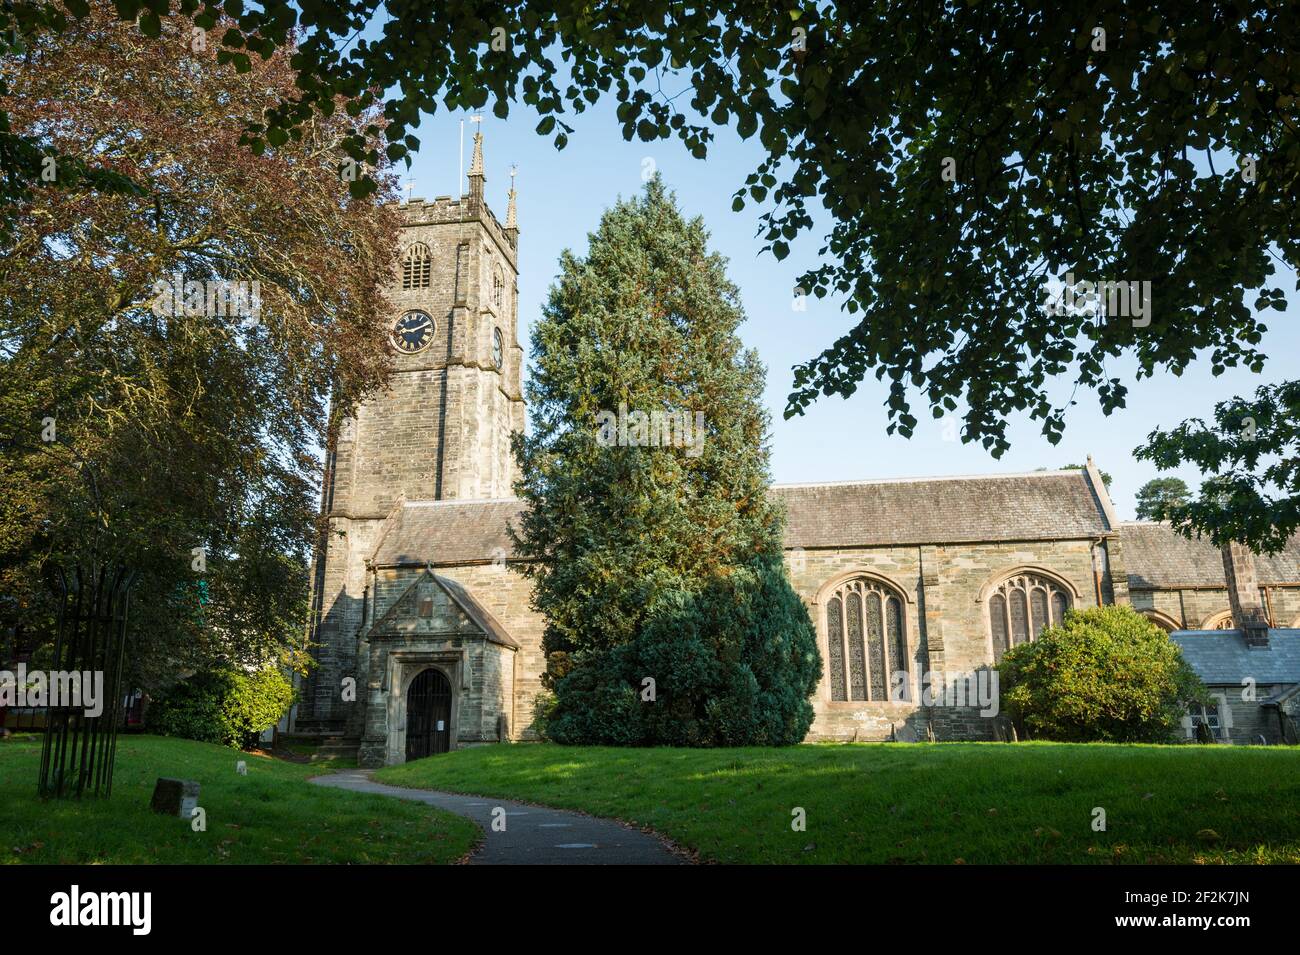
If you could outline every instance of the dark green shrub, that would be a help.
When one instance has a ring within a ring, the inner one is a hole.
[[[1165,632],[1128,606],[1108,606],[1068,612],[1062,625],[1045,630],[1036,641],[1011,648],[998,666],[1002,702],[1009,716],[1034,738],[1071,742],[1172,742],[1185,714],[1187,702],[1205,699],[1207,692]]]
[[[197,674],[177,684],[151,703],[147,718],[148,728],[155,733],[243,748],[255,746],[261,733],[277,723],[293,703],[294,691],[291,680],[277,668],[269,667],[251,673],[233,669],[222,669]]]
[[[809,698],[815,689],[821,668],[814,627],[801,600],[790,586],[779,557],[773,554],[758,559],[693,596],[677,593],[664,600],[641,634],[630,643],[589,658],[561,679],[547,728],[550,739],[571,744],[707,746],[786,745],[801,742],[815,716]],[[654,700],[648,699],[648,679],[653,680]]]

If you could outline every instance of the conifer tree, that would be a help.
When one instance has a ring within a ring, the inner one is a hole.
[[[638,198],[619,202],[604,215],[583,259],[565,251],[558,279],[535,329],[528,396],[532,428],[514,443],[522,477],[517,489],[529,506],[513,534],[535,584],[534,606],[545,618],[546,685],[556,696],[545,726],[552,739],[574,743],[719,745],[794,743],[803,738],[813,717],[808,699],[821,672],[814,630],[781,562],[782,515],[768,494],[768,417],[760,402],[765,370],[736,334],[745,316],[721,256],[709,252],[703,220],[686,221],[658,176]]]

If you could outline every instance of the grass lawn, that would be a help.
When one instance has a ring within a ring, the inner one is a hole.
[[[356,759],[333,755],[321,755],[320,747],[315,744],[295,742],[280,743],[280,748],[295,755],[308,758],[313,765],[313,774],[319,774],[358,767]]]
[[[244,754],[215,745],[151,736],[119,736],[112,798],[42,802],[36,795],[40,753],[40,737],[0,742],[0,863],[445,863],[457,860],[477,842],[481,833],[471,822],[420,804],[312,786],[306,780],[323,768]],[[158,776],[192,779],[201,783],[199,805],[206,810],[206,832],[193,832],[190,821],[152,813],[148,805]],[[236,774],[236,762],[242,759],[247,763],[247,776]]]
[[[581,748],[539,744],[473,748],[378,771],[375,778],[386,783],[510,798],[583,811],[648,826],[698,852],[702,860],[737,863],[1300,863],[1300,749],[1279,747],[1171,746],[970,743],[829,745],[719,750]],[[806,812],[806,832],[791,830],[796,806]],[[1106,831],[1093,831],[1095,808],[1105,809]]]

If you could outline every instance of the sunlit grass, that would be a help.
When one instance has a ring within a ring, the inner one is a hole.
[[[471,822],[429,807],[377,795],[364,795],[310,785],[306,779],[323,771],[322,767],[286,762],[192,741],[143,736],[119,737],[112,798],[42,802],[36,795],[40,739],[0,742],[0,863],[444,863],[458,859],[473,846],[481,834]],[[199,805],[206,811],[206,832],[193,832],[190,821],[152,813],[149,800],[159,776],[193,779],[201,784]],[[245,761],[248,775],[237,775],[236,762]]]
[[[517,799],[617,818],[654,828],[711,861],[802,863],[1300,863],[1300,749],[1278,747],[970,744],[881,744],[711,750],[594,748],[522,745],[473,748],[379,771],[376,778],[387,783]],[[806,832],[791,829],[796,807],[806,813]],[[1105,831],[1094,830],[1098,809],[1105,811]]]

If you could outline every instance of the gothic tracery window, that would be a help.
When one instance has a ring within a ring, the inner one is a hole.
[[[1000,662],[1006,651],[1012,647],[1035,639],[1046,627],[1059,625],[1072,603],[1071,596],[1064,586],[1044,575],[1029,573],[1019,573],[1005,579],[989,597],[988,605],[990,633],[995,663]]]
[[[504,291],[504,278],[500,268],[497,268],[493,277],[493,303],[498,309],[503,305]]]
[[[892,689],[895,698],[899,698],[899,688],[906,686],[906,679],[892,676],[908,671],[903,600],[892,588],[864,577],[849,580],[838,587],[826,603],[827,673],[832,701],[890,701]]]
[[[403,257],[402,274],[402,290],[409,290],[430,287],[431,271],[431,258],[428,247],[424,243],[416,242],[407,249]]]

